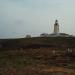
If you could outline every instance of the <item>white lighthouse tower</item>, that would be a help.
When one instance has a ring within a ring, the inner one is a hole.
[[[54,33],[57,34],[59,33],[59,27],[58,20],[55,20],[54,29]]]

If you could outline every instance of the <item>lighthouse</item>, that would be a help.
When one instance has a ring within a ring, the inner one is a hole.
[[[40,37],[75,37],[74,35],[71,35],[64,33],[59,32],[60,28],[59,30],[59,25],[58,20],[55,20],[54,26],[53,33],[50,34],[46,33],[41,34]]]
[[[54,33],[57,34],[59,33],[59,27],[58,20],[55,20],[54,29]]]

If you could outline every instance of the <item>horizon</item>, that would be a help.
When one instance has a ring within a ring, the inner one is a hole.
[[[33,0],[0,0],[0,38],[22,38],[26,36],[26,35],[37,36],[38,36],[43,33],[47,33],[49,34],[53,32],[53,29],[56,18],[57,19],[59,23],[60,29],[60,33],[66,33],[71,35],[75,35],[75,20],[74,22],[75,16],[75,8],[74,10],[75,4],[75,0],[56,0],[58,1],[52,0],[37,0],[39,1]]]

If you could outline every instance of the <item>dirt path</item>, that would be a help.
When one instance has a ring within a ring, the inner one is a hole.
[[[52,68],[44,69],[41,71],[48,72],[64,72],[69,74],[74,73],[75,75],[75,70],[74,69],[70,69],[59,67],[50,67]]]

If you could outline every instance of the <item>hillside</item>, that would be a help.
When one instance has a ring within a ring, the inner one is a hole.
[[[60,38],[62,37],[52,38],[45,37],[43,38],[38,37],[34,38],[29,38],[13,39],[1,39],[0,42],[1,47],[0,50],[0,75],[75,75],[75,38],[73,37],[66,38],[64,37]]]
[[[32,48],[44,47],[48,47],[61,48],[69,48],[67,47],[71,48],[75,48],[75,38],[73,37],[53,37],[55,38],[51,37],[45,37],[39,38],[41,37],[37,37],[33,38],[29,38],[15,39],[1,39],[0,41],[1,49],[15,49],[26,48],[30,48],[34,47]]]

